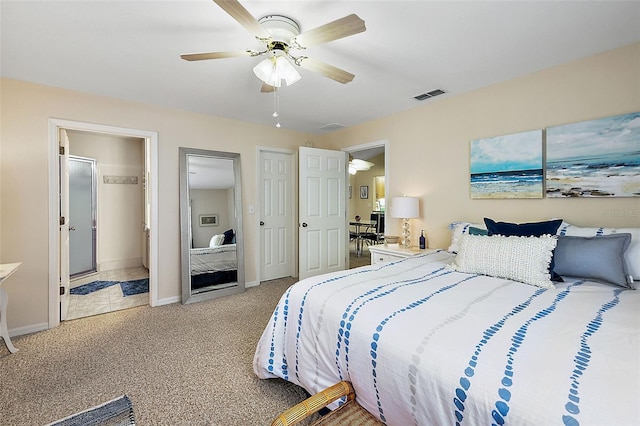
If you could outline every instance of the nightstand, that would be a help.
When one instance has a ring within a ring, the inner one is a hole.
[[[417,248],[412,248],[408,249],[399,247],[399,244],[389,244],[386,246],[382,244],[369,246],[369,251],[371,255],[371,264],[376,264],[385,263],[411,257],[418,255],[437,251],[437,249],[427,249],[421,250]]]

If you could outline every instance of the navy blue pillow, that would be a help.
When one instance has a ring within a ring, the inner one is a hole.
[[[556,219],[542,222],[524,223],[520,224],[504,222],[496,222],[488,218],[483,218],[488,231],[488,235],[519,236],[523,236],[527,237],[532,236],[538,237],[542,235],[556,235],[558,229],[564,220]],[[561,276],[554,271],[555,261],[552,257],[549,267],[550,276],[552,281],[563,282]]]
[[[224,232],[224,238],[223,245],[226,244],[231,244],[234,238],[234,233],[233,229],[230,229]]]
[[[483,218],[488,231],[488,235],[519,236],[528,236],[555,235],[558,229],[562,223],[562,219],[557,219],[543,222],[525,223],[520,224],[504,222],[496,222],[488,218]]]

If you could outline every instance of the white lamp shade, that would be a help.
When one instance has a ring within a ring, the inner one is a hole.
[[[282,56],[272,56],[262,61],[255,66],[253,70],[255,75],[262,81],[267,84],[274,87],[281,87],[281,81],[284,79],[287,85],[291,85],[301,79],[300,75],[287,59]]]
[[[419,199],[414,197],[395,197],[392,199],[391,210],[390,212],[392,217],[399,218],[415,218],[419,217]]]

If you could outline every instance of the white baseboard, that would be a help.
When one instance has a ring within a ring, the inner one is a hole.
[[[245,288],[248,288],[257,286],[260,284],[256,281],[251,281],[253,282],[245,282]]]
[[[181,296],[174,296],[172,297],[161,299],[158,300],[158,304],[155,306],[169,305],[167,304],[180,303],[181,301]]]
[[[48,323],[42,323],[22,327],[14,328],[9,330],[9,336],[11,337],[24,335],[44,331],[49,329]]]
[[[132,268],[140,267],[143,265],[141,256],[136,258],[124,259],[117,259],[100,262],[97,269],[101,272],[113,270],[125,269]]]

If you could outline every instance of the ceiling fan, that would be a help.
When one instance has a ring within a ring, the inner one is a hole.
[[[286,58],[290,59],[294,64],[344,84],[351,82],[355,75],[326,63],[302,55],[294,56],[290,50],[303,50],[310,47],[350,36],[366,30],[365,22],[356,15],[352,14],[305,32],[301,34],[299,25],[293,19],[279,15],[269,15],[257,20],[236,0],[212,0],[266,46],[262,52],[250,49],[244,51],[183,54],[181,58],[188,61],[194,61],[246,56],[253,57],[265,54],[269,55],[268,59],[262,62],[254,68],[254,72],[264,83],[262,87],[262,92],[270,92],[281,85],[281,78],[289,85],[301,78]],[[262,72],[270,72],[271,76],[267,77],[259,70],[262,65]],[[272,76],[277,68],[276,79]]]

